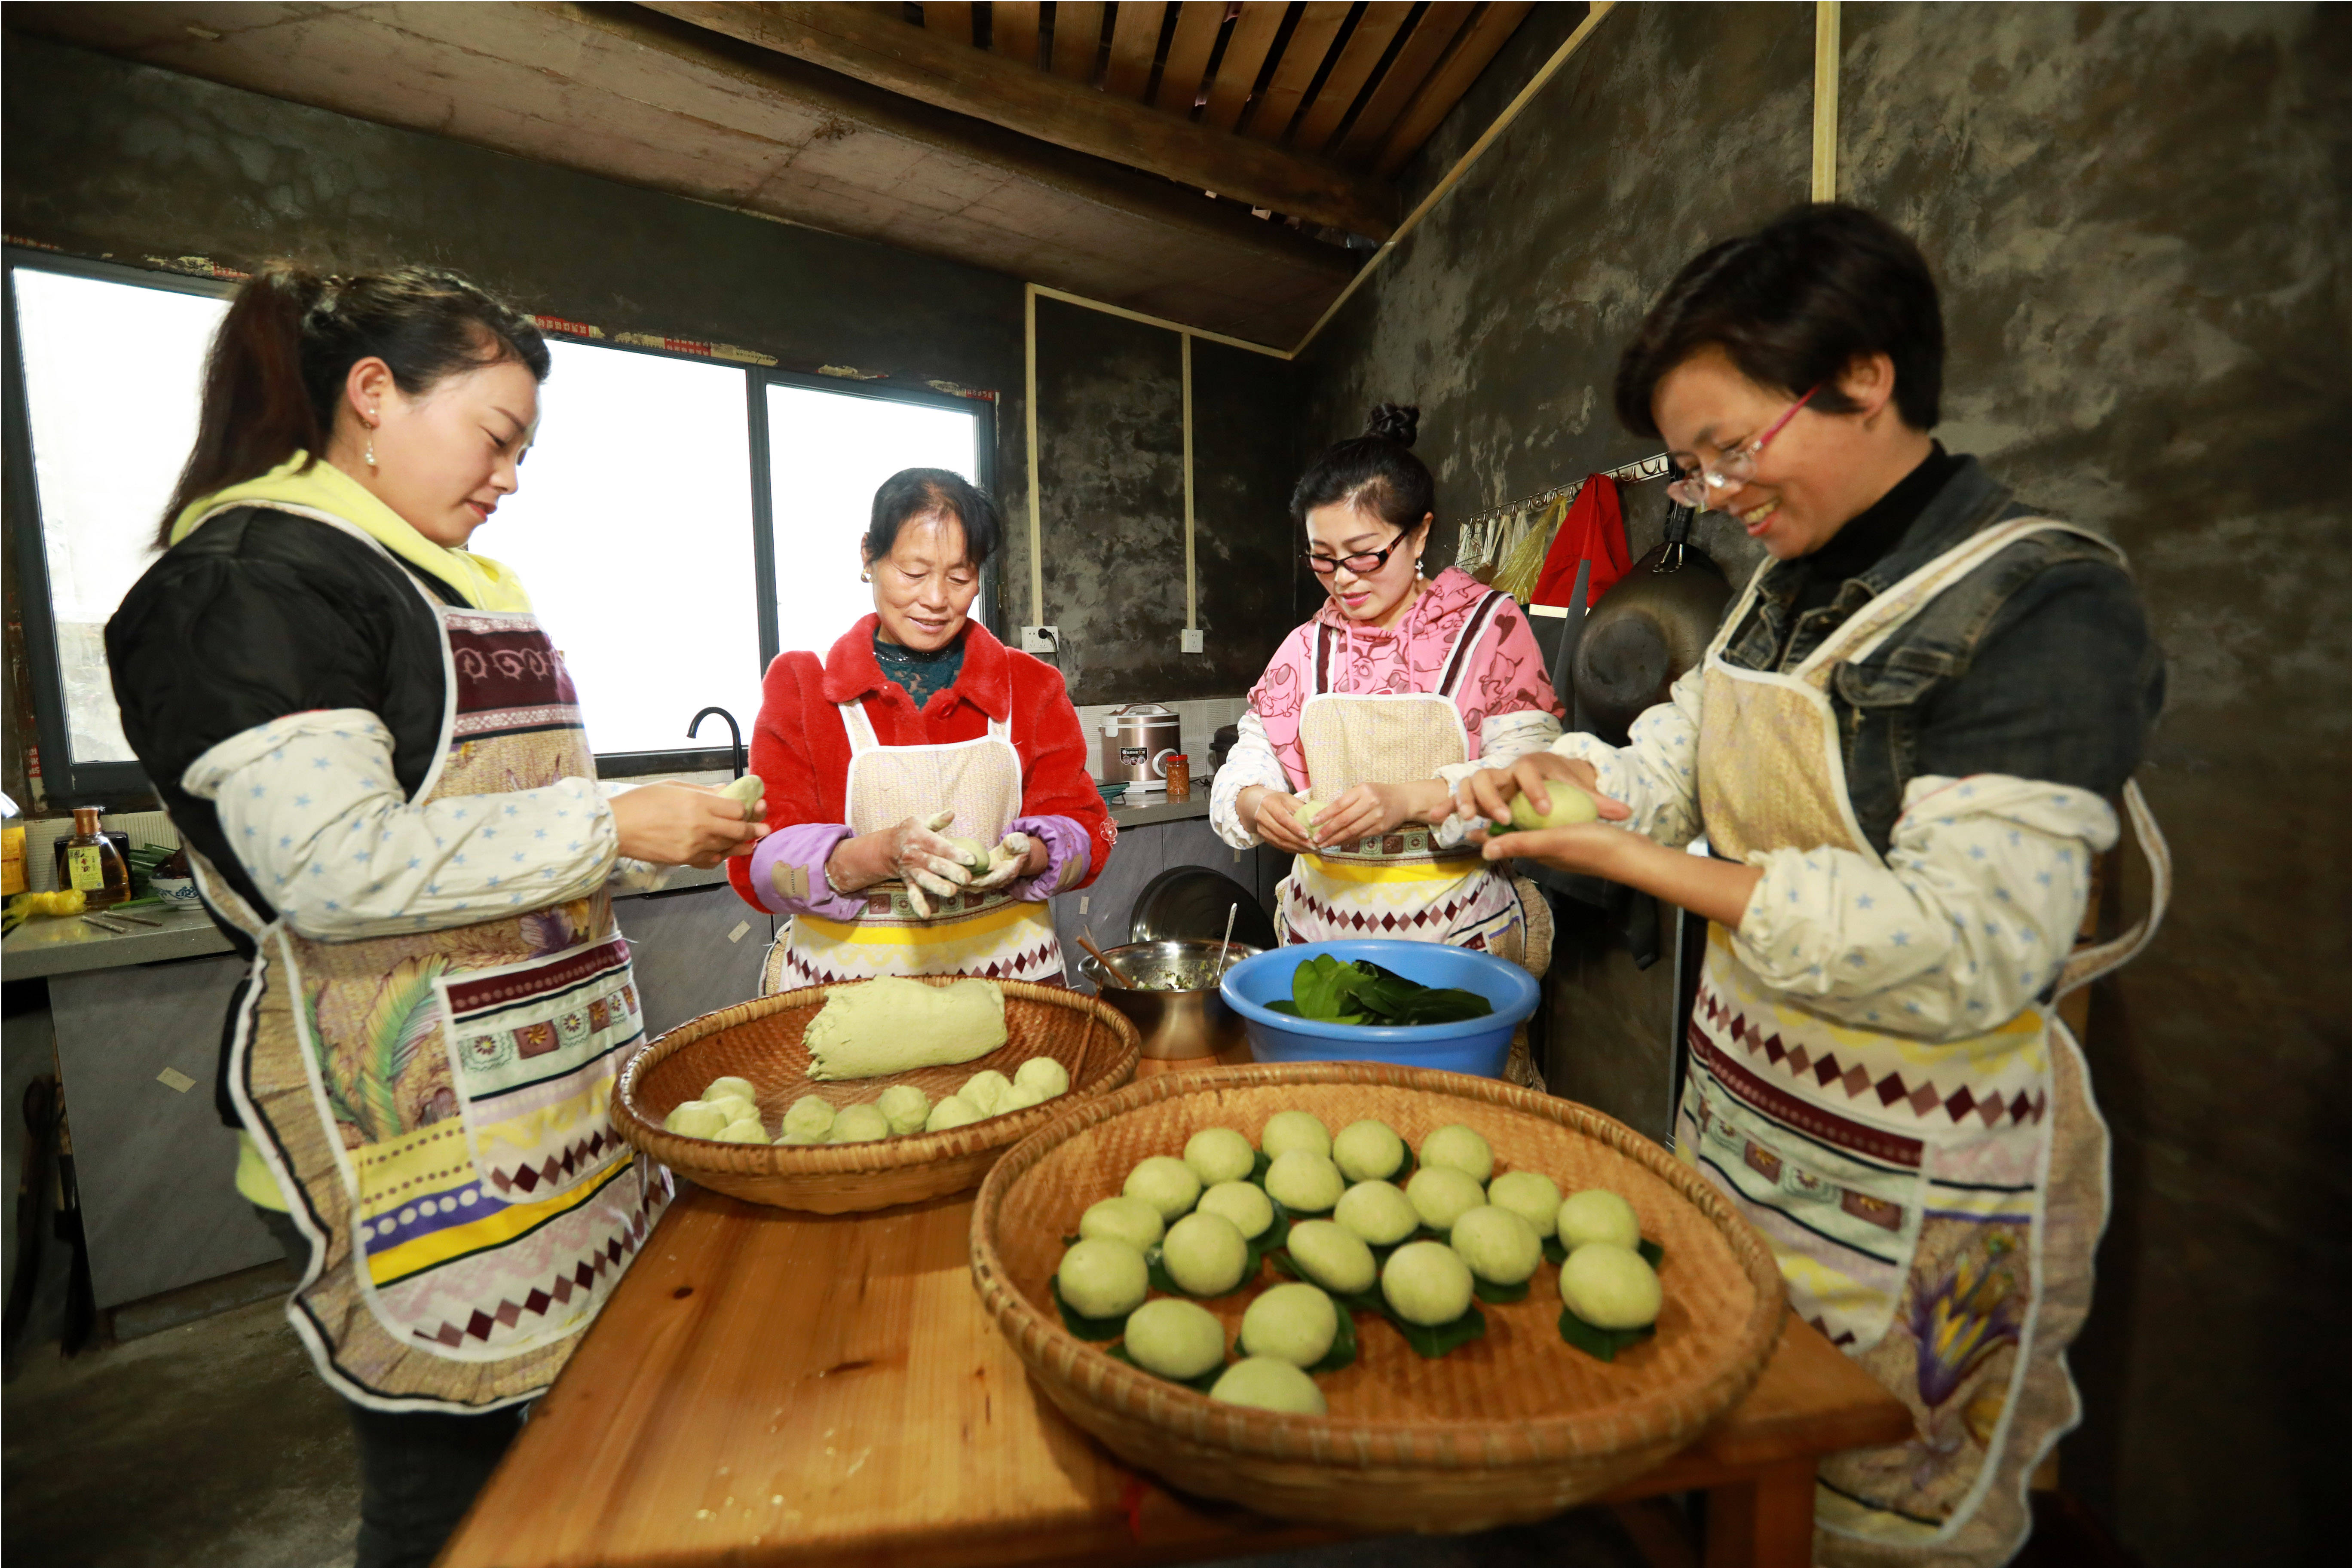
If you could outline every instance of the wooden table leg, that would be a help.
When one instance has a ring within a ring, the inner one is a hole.
[[[1811,1568],[1812,1553],[1815,1461],[1809,1458],[1765,1465],[1743,1480],[1717,1487],[1708,1491],[1704,1563],[1706,1568]]]

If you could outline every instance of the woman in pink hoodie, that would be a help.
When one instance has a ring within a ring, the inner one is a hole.
[[[1266,842],[1299,857],[1277,892],[1277,922],[1286,942],[1375,937],[1433,941],[1490,951],[1541,973],[1549,955],[1549,915],[1532,885],[1519,887],[1442,826],[1452,814],[1454,785],[1470,773],[1546,750],[1560,732],[1554,695],[1526,616],[1512,598],[1451,567],[1425,579],[1420,569],[1433,519],[1433,479],[1412,451],[1419,410],[1383,404],[1373,411],[1364,435],[1327,448],[1295,487],[1290,510],[1307,532],[1307,560],[1330,595],[1313,618],[1288,636],[1252,692],[1237,743],[1214,781],[1211,820],[1222,837],[1238,847]],[[1512,1077],[1530,1078],[1523,1049],[1514,1051]]]

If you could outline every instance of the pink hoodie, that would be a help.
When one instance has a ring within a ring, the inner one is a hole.
[[[1329,689],[1352,694],[1424,692],[1437,690],[1456,636],[1491,590],[1457,568],[1446,568],[1432,580],[1399,625],[1387,629],[1353,623],[1328,598],[1312,619],[1288,635],[1249,696],[1250,709],[1258,716],[1295,791],[1305,791],[1311,782],[1297,739],[1303,701],[1314,691],[1314,658],[1318,626],[1332,626],[1345,633],[1344,651],[1332,666]],[[1507,603],[1495,614],[1475,648],[1454,694],[1475,758],[1481,753],[1483,723],[1488,715],[1538,710],[1559,715],[1559,709],[1527,618],[1518,605]]]

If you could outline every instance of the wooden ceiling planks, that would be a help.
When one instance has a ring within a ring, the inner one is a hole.
[[[1279,3],[1244,4],[1232,27],[1202,112],[1201,122],[1224,132],[1234,130],[1248,104],[1267,58],[1286,18],[1287,6]]]
[[[1324,81],[1300,117],[1291,134],[1291,144],[1303,152],[1319,152],[1326,147],[1414,10],[1412,0],[1376,0],[1367,5]]]
[[[1394,174],[1434,132],[1444,116],[1474,83],[1533,7],[1531,0],[1496,0],[1481,6],[1455,36],[1448,50],[1391,126],[1372,165],[1382,178]]]
[[[992,6],[992,52],[1032,68],[1038,64],[1039,18],[1040,5],[1037,0],[996,0]]]
[[[1079,82],[1091,83],[1095,78],[1099,56],[1104,5],[1097,0],[1062,0],[1055,6],[1051,68],[1054,74]]]
[[[950,4],[947,0],[927,0],[922,8],[923,25],[926,29],[959,42],[969,44],[975,42],[973,25],[974,5],[968,0]]]
[[[1272,75],[1244,128],[1244,133],[1256,140],[1272,142],[1283,141],[1354,6],[1347,0],[1337,3],[1307,3],[1297,7],[1297,15]]]
[[[1145,99],[1168,5],[1163,3],[1140,3],[1137,0],[1123,0],[1116,5],[1108,66],[1104,83],[1105,90],[1121,98]]]
[[[1329,148],[1330,157],[1345,165],[1360,165],[1374,159],[1391,129],[1427,79],[1475,6],[1431,4],[1337,144]]]
[[[1177,6],[1178,18],[1161,76],[1150,104],[1157,109],[1189,116],[1201,94],[1227,10],[1226,0],[1184,0]]]

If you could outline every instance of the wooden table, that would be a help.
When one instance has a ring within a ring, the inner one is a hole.
[[[912,1568],[989,1568],[999,1563],[1191,1563],[1317,1544],[1339,1536],[1171,1493],[1126,1468],[1052,1409],[980,1306],[967,1267],[971,1194],[863,1215],[823,1216],[758,1207],[689,1187],[673,1206],[444,1553],[443,1568],[586,1568],[586,1564],[906,1564]],[[1612,1500],[1620,1502],[1700,1488],[1710,1492],[1708,1568],[1810,1563],[1814,1462],[1822,1454],[1908,1435],[1907,1411],[1813,1331],[1791,1317],[1773,1360],[1751,1394],[1698,1442]]]

